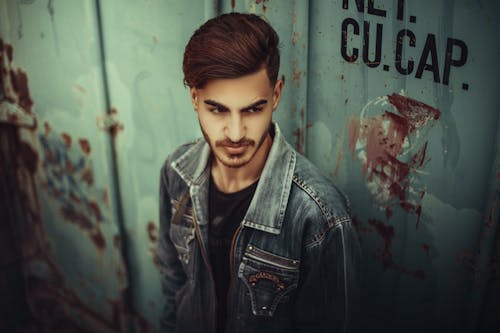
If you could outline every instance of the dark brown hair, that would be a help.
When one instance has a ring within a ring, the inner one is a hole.
[[[277,79],[280,60],[278,45],[279,39],[275,30],[265,21],[256,14],[230,13],[218,16],[207,21],[194,32],[185,48],[183,64],[184,78],[184,84],[190,87],[201,88],[211,79],[226,78],[235,78],[255,72],[265,66],[270,82],[274,85]]]

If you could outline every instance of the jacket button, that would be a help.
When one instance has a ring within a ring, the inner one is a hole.
[[[249,246],[248,248],[249,250],[253,250],[253,246]]]

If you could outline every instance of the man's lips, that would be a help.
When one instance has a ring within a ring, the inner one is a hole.
[[[228,152],[231,154],[241,154],[245,152],[248,149],[249,145],[224,145],[223,148]]]

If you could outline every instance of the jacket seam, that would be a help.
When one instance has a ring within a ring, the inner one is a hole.
[[[306,241],[304,245],[307,248],[311,247],[321,242],[325,237],[329,230],[335,229],[345,223],[350,222],[350,216],[346,215],[339,218],[334,218],[330,213],[327,207],[314,190],[306,184],[304,180],[300,178],[296,173],[293,177],[293,182],[298,186],[312,198],[316,204],[320,209],[327,222],[328,227],[324,231],[319,234],[315,234],[312,241]]]
[[[340,223],[344,222],[350,219],[348,215],[337,218],[333,217],[329,212],[328,208],[320,198],[316,192],[312,189],[296,174],[294,174],[293,179],[294,183],[296,184],[312,198],[320,209],[325,217],[330,228],[335,227]]]

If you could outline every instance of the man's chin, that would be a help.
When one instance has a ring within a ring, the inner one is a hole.
[[[221,158],[219,157],[217,158],[220,163],[226,167],[231,168],[239,168],[244,166],[250,162],[250,159],[244,155],[240,156],[233,156],[235,155],[228,156],[226,155]]]

